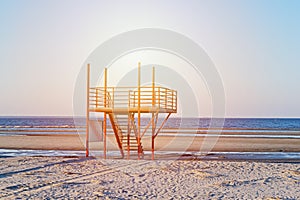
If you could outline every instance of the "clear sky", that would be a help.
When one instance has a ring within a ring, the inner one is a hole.
[[[148,27],[169,29],[187,36],[204,48],[215,64],[223,80],[226,94],[226,112],[228,117],[300,117],[300,1],[294,0],[256,0],[182,1],[167,0],[163,1],[71,1],[55,0],[34,1],[0,0],[0,115],[72,115],[72,102],[74,86],[77,76],[84,61],[93,50],[103,42],[115,35],[131,30]]]

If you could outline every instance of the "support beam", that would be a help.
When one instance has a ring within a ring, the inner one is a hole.
[[[155,113],[156,114],[152,113],[152,117],[148,124],[147,125],[144,129],[143,133],[141,134],[141,138],[144,136],[151,124],[152,124],[152,132],[153,130],[154,126],[153,122],[154,124],[154,118],[157,117],[158,117],[159,110]]]
[[[152,70],[152,110],[155,106],[155,67],[153,67]],[[152,143],[151,148],[152,156],[152,160],[154,160],[154,147],[155,149],[154,145],[155,145],[154,141],[155,137],[154,138],[155,130],[154,114],[152,111],[152,120],[151,118],[152,124],[152,141],[151,139]]]
[[[119,132],[120,130],[118,129],[116,117],[113,113],[109,113],[109,116],[112,128],[114,132],[117,143],[120,150],[120,152],[123,159],[124,157],[124,152],[123,150],[121,138],[119,136]]]
[[[137,139],[138,147],[138,159],[140,159],[141,150],[140,145],[141,141],[141,137],[139,136],[141,136],[140,131],[141,133],[141,104],[140,106],[141,102],[141,93],[140,95],[141,91],[141,86],[140,88],[141,80],[141,66],[139,61],[138,66],[138,135]]]
[[[89,106],[90,108],[89,101],[89,97],[90,93],[89,95],[90,85],[90,64],[87,64],[87,80],[86,97],[86,157],[89,157]]]
[[[102,113],[104,114],[103,119],[104,120],[103,127],[103,149],[104,159],[106,159],[106,154],[107,150],[106,143],[107,127],[107,114],[106,112]],[[105,68],[104,71],[104,107],[107,107],[107,68]]]
[[[127,159],[131,158],[130,157],[130,141],[131,127],[131,113],[128,113],[128,118],[127,133]]]
[[[166,117],[159,128],[154,136],[155,137],[156,137],[166,122],[172,113],[168,113],[167,117]]]
[[[136,138],[137,138],[138,135],[138,131],[135,125],[134,121],[135,119],[134,114],[133,112],[130,116],[130,124],[132,128]]]

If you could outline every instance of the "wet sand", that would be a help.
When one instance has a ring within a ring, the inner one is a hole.
[[[160,151],[186,151],[197,152],[201,151],[224,152],[300,152],[300,139],[276,138],[256,138],[234,137],[203,137],[173,136],[158,136],[155,140],[155,150]],[[0,136],[0,149],[22,149],[45,150],[85,150],[85,136],[76,134],[50,135],[33,135],[26,135]],[[118,150],[114,136],[110,135],[107,140],[108,149],[113,151]],[[145,151],[151,151],[151,137],[145,136],[142,141],[143,146]],[[91,149],[101,149],[104,143],[95,141],[90,143]]]

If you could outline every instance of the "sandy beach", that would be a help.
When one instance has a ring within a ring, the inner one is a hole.
[[[0,199],[231,199],[300,199],[300,170],[299,159],[245,159],[229,158],[216,155],[212,152],[300,152],[300,139],[284,138],[232,137],[225,135],[219,138],[211,137],[197,137],[162,135],[156,138],[156,150],[162,152],[182,151],[185,155],[163,154],[157,154],[154,161],[151,160],[150,147],[151,142],[150,137],[144,137],[142,143],[145,151],[148,151],[143,160],[138,160],[133,156],[129,160],[121,159],[113,135],[109,135],[107,141],[109,151],[117,152],[118,156],[108,156],[116,159],[108,159],[89,157],[89,158],[74,156],[28,156],[0,157]],[[84,134],[38,134],[4,135],[0,136],[0,149],[31,150],[70,150],[75,151],[84,150]],[[210,152],[212,156],[205,158],[192,153],[199,152],[204,143],[209,146],[215,142]],[[102,142],[92,141],[90,145],[92,150],[101,150]]]
[[[3,199],[230,199],[300,199],[300,193],[299,188],[300,184],[300,168],[298,163],[262,162],[213,161],[171,160],[156,161],[112,160],[107,160],[87,158],[57,157],[10,157],[0,159],[1,166],[0,183],[1,187],[0,198]]]

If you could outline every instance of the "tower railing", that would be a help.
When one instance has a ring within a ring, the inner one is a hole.
[[[138,88],[134,87],[94,87],[90,89],[90,97],[89,99],[90,109],[94,109],[109,108],[115,109],[120,108],[134,108],[138,107]],[[157,87],[148,86],[140,87],[140,108],[152,108],[168,110],[172,112],[177,112],[177,91],[165,87],[155,86]]]

